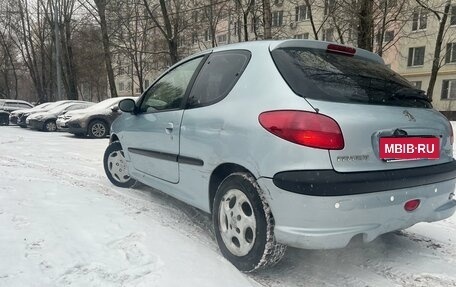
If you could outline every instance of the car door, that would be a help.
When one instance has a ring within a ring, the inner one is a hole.
[[[180,129],[185,99],[188,89],[194,78],[196,73],[202,62],[204,56],[200,56],[183,63],[170,71],[153,84],[145,93],[140,101],[137,114],[129,118],[125,125],[123,140],[123,148],[127,150],[131,160],[133,168],[142,173],[176,184],[179,180],[179,173],[177,159],[179,152]]]

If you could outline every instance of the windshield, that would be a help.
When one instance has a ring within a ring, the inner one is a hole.
[[[106,109],[114,105],[124,98],[110,98],[96,104],[84,110],[88,111],[102,109]]]
[[[71,106],[75,104],[76,103],[65,103],[67,104],[62,104],[49,110],[48,113],[55,114],[59,114],[61,113],[66,109]]]
[[[285,80],[296,94],[306,98],[336,102],[381,105],[430,108],[432,106],[422,91],[415,89],[410,83],[383,64],[361,58],[329,53],[325,50],[305,48],[282,48],[271,51],[274,62]]]

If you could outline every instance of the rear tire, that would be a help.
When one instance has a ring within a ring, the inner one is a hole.
[[[285,254],[286,246],[276,242],[274,235],[274,219],[272,215],[271,210],[263,194],[254,177],[248,173],[240,173],[230,174],[220,185],[215,195],[213,207],[213,221],[217,242],[222,254],[235,266],[240,270],[246,272],[250,272],[272,266],[279,262]]]
[[[94,120],[89,124],[88,129],[88,135],[92,138],[105,138],[109,133],[109,128],[107,124],[103,121],[99,120]]]
[[[136,180],[130,177],[128,173],[128,169],[126,161],[122,147],[119,141],[115,141],[110,144],[107,148],[104,154],[104,160],[103,158],[104,168],[105,172],[109,180],[115,185],[119,187],[128,188],[134,186],[137,182]]]

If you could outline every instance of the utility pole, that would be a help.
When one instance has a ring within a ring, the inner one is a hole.
[[[60,47],[60,37],[58,21],[58,8],[57,1],[59,0],[54,0],[54,21],[55,43],[55,55],[56,71],[56,75],[57,95],[56,100],[60,100],[64,98],[62,98],[61,85],[61,78]]]

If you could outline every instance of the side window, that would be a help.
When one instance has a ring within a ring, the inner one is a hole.
[[[184,96],[191,79],[203,58],[202,56],[182,64],[169,72],[155,83],[146,93],[140,107],[140,112],[149,112],[173,109],[176,109],[180,107]]]
[[[250,52],[243,50],[232,50],[234,51],[217,52],[212,54],[208,59],[202,68],[196,80],[191,92],[188,102],[188,108],[192,108],[204,106],[212,104],[221,100],[230,92],[242,74],[250,59]]]
[[[32,107],[28,105],[23,103],[18,103],[18,107],[22,109],[25,109],[30,108]]]

